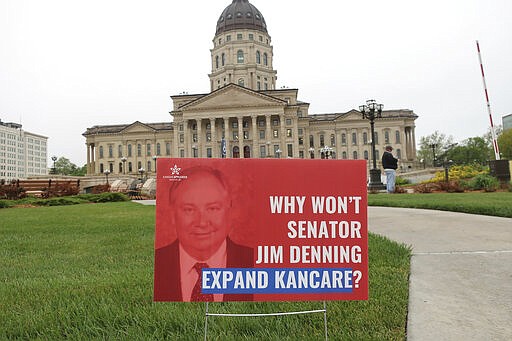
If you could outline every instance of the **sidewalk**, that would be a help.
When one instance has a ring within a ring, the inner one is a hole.
[[[375,207],[369,207],[369,230],[413,247],[411,266],[407,331],[408,340],[512,340],[512,219],[429,210]]]

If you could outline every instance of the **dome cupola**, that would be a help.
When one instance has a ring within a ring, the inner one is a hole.
[[[216,35],[233,30],[246,29],[262,31],[262,32],[267,33],[266,23],[260,11],[247,0],[234,0],[231,4],[224,9],[218,20],[216,30]]]

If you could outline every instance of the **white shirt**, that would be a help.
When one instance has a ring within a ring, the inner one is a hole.
[[[193,266],[198,262],[203,263],[207,263],[210,268],[226,268],[227,262],[227,244],[225,239],[224,241],[216,252],[207,260],[198,260],[189,255],[182,246],[180,243],[179,247],[180,267],[181,288],[183,301],[190,301],[192,292],[199,275]],[[214,301],[219,302],[223,301],[223,294],[214,294]]]

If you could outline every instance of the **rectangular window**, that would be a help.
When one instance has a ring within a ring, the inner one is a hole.
[[[237,36],[237,40],[242,40],[243,36],[241,33],[238,33]]]
[[[299,145],[303,145],[304,143],[304,138],[303,137],[299,137],[298,142],[299,140]]]
[[[118,157],[122,157],[122,153],[123,155],[122,150],[122,145],[118,145]]]
[[[206,140],[209,142],[211,142],[211,133],[207,133],[206,136]]]
[[[273,119],[272,122],[273,127],[274,126],[278,126],[279,124],[279,120],[277,119]]]
[[[233,131],[232,135],[233,133],[233,140],[238,140],[238,132],[237,131]]]
[[[299,128],[298,131],[298,135],[301,136],[303,135],[303,128]]]
[[[146,151],[147,149],[147,154],[145,155],[150,156],[151,156],[151,144],[147,144]]]
[[[286,131],[287,137],[292,137],[292,129],[287,129],[287,133]]]
[[[353,145],[357,145],[357,135],[356,133],[352,133],[352,143]]]
[[[170,155],[171,153],[171,144],[167,142],[166,145],[166,155]]]
[[[212,148],[207,148],[207,158],[212,158]]]
[[[266,123],[264,122],[266,121],[261,120],[259,121],[258,122],[258,126],[260,127],[264,127]]]
[[[138,144],[137,147],[137,156],[140,157],[142,156],[142,148],[141,144]]]
[[[288,126],[292,124],[292,120],[288,118],[287,120],[286,118],[286,125],[288,125]]]
[[[243,121],[243,128],[248,128],[249,126],[249,122],[247,121]]]
[[[274,138],[278,138],[279,137],[278,130],[273,130],[273,136]]]
[[[226,37],[226,41],[231,41],[231,35],[227,35]]]
[[[254,34],[250,33],[249,36],[249,40],[254,40]]]
[[[342,145],[346,145],[346,135],[344,132],[341,136],[341,143]]]
[[[109,158],[113,158],[113,146],[111,145],[108,146],[109,154]]]
[[[193,142],[197,142],[198,140],[198,138],[197,133],[194,133],[193,136]]]
[[[238,122],[237,121],[233,121],[232,124],[232,128],[238,128]]]
[[[263,144],[261,147],[260,145],[260,158],[262,158],[266,157],[266,148]]]
[[[304,159],[304,151],[300,150],[302,151],[299,151],[299,158]]]
[[[261,139],[265,139],[265,130],[260,130],[259,133],[259,138]]]
[[[184,149],[180,149],[179,153],[180,151],[180,157],[183,158],[185,157]]]
[[[293,158],[293,145],[291,144],[287,144],[287,156],[291,158],[292,156]]]
[[[183,124],[179,124],[179,131],[183,131],[184,129],[184,128]]]
[[[245,140],[249,139],[249,136],[248,131],[243,131],[243,135],[244,139]]]
[[[179,138],[180,142],[180,143],[184,143],[184,134],[180,134]]]
[[[320,145],[321,147],[325,146],[325,144],[324,135],[320,135]]]
[[[159,157],[161,154],[161,147],[160,143],[157,143],[156,153]]]

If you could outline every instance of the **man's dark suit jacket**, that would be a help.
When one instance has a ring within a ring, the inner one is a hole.
[[[179,243],[177,239],[176,241],[169,245],[155,250],[154,301],[183,301],[182,295],[180,274]],[[227,237],[227,268],[249,268],[253,267],[253,249],[248,247],[236,244]],[[223,300],[226,301],[253,301],[253,294],[225,294]]]

